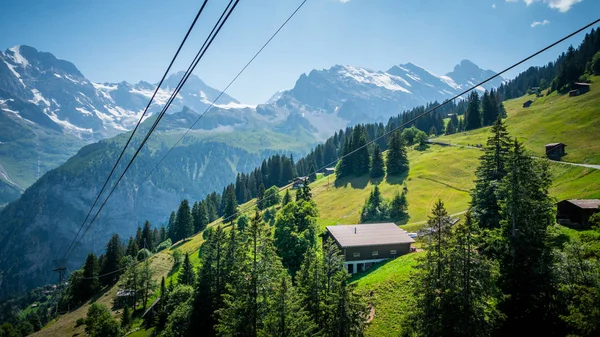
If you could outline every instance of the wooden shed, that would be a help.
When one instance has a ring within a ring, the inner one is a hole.
[[[532,100],[529,100],[523,103],[523,108],[527,108],[530,107],[533,102]]]
[[[376,263],[402,255],[409,253],[411,245],[415,241],[409,237],[407,232],[393,223],[375,223],[373,224],[341,225],[335,226],[328,226],[326,235],[332,237],[344,255],[346,265],[348,272],[353,273],[366,270]]]
[[[591,86],[589,83],[577,82],[576,82],[571,85],[569,93],[569,96],[577,96],[585,93],[589,91]]]
[[[335,173],[335,168],[325,168],[324,172],[324,176],[327,176],[331,175]]]
[[[589,228],[589,218],[594,214],[600,212],[600,199],[572,199],[570,200],[566,200],[560,201],[557,205],[557,216],[556,214],[557,223],[577,228]]]
[[[565,155],[565,150],[566,144],[562,143],[550,143],[545,145],[545,152],[547,157],[554,160],[560,160],[561,157]]]

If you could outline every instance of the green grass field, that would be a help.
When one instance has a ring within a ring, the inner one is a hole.
[[[356,286],[356,291],[364,296],[366,301],[375,308],[375,315],[373,319],[366,328],[365,336],[396,336],[400,334],[400,326],[403,314],[411,306],[409,284],[411,271],[418,261],[418,258],[425,253],[419,252],[402,256],[386,263],[378,266],[367,274],[355,276],[355,280],[351,283]]]
[[[562,159],[563,161],[580,163],[600,164],[600,77],[596,76],[591,78],[593,82],[590,92],[574,97],[566,95],[560,95],[555,92],[548,96],[537,98],[533,95],[510,100],[503,102],[507,112],[506,127],[513,137],[517,137],[529,149],[536,155],[545,156],[544,145],[548,143],[562,142],[567,145],[566,154]],[[485,144],[489,127],[448,136],[439,137],[438,140],[464,145],[471,144]],[[523,108],[522,104],[529,99],[535,101],[529,108]]]

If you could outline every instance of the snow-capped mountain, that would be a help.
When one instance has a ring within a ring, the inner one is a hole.
[[[58,59],[50,53],[38,51],[34,48],[27,46],[15,46],[0,53],[0,89],[11,95],[13,99],[20,99],[37,105],[56,124],[62,128],[65,133],[75,135],[81,139],[97,140],[130,130],[136,123],[156,88],[155,84],[144,82],[132,84],[126,82],[116,83],[92,83],[70,62]],[[207,85],[193,74],[172,103],[172,111],[180,110],[185,105],[197,111],[204,111],[220,92]],[[168,77],[156,96],[150,111],[155,112],[162,108],[184,74],[180,72]],[[226,94],[220,97],[217,105],[226,108],[244,107],[235,100]]]

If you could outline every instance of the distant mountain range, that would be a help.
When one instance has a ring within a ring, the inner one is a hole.
[[[493,73],[464,60],[445,76],[439,76],[411,63],[394,66],[386,71],[377,71],[354,66],[335,66],[301,75],[292,89],[276,93],[267,103],[254,106],[243,104],[224,94],[188,136],[151,177],[145,180],[148,171],[220,93],[192,75],[175,100],[169,113],[160,123],[148,146],[141,154],[94,227],[94,235],[86,239],[76,251],[71,267],[77,267],[89,250],[98,251],[112,233],[128,236],[147,218],[154,224],[162,223],[182,198],[198,199],[233,182],[237,173],[250,170],[272,153],[286,151],[300,155],[338,130],[357,123],[383,121],[415,106],[449,98]],[[11,268],[11,291],[50,281],[50,261],[59,254],[63,243],[71,239],[77,230],[125,140],[125,132],[134,126],[156,87],[150,83],[91,83],[73,64],[27,46],[17,46],[0,53],[0,208],[0,242],[5,243],[0,252],[0,272]],[[183,75],[180,71],[167,78],[150,109],[151,114],[142,126],[142,136]],[[491,86],[498,86],[504,79],[498,78]],[[18,259],[12,258],[20,251]]]

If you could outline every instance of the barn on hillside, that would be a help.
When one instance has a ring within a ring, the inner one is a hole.
[[[578,82],[571,84],[571,89],[569,92],[569,96],[577,96],[585,93],[589,91],[591,86],[589,83]]]
[[[529,100],[523,103],[523,108],[527,108],[530,107],[533,102],[532,100]]]
[[[566,144],[562,143],[550,143],[545,145],[545,152],[547,157],[554,160],[561,160],[559,159],[566,154],[565,150]]]
[[[594,214],[600,212],[600,199],[573,199],[569,200],[564,200],[557,203],[557,212],[556,219],[557,223],[576,228],[589,228],[589,218]]]
[[[376,223],[374,224],[340,225],[336,226],[328,226],[326,234],[334,240],[344,255],[346,267],[349,273],[354,273],[366,270],[376,263],[402,255],[409,253],[411,249],[411,244],[416,241],[409,237],[407,232],[393,223]]]

